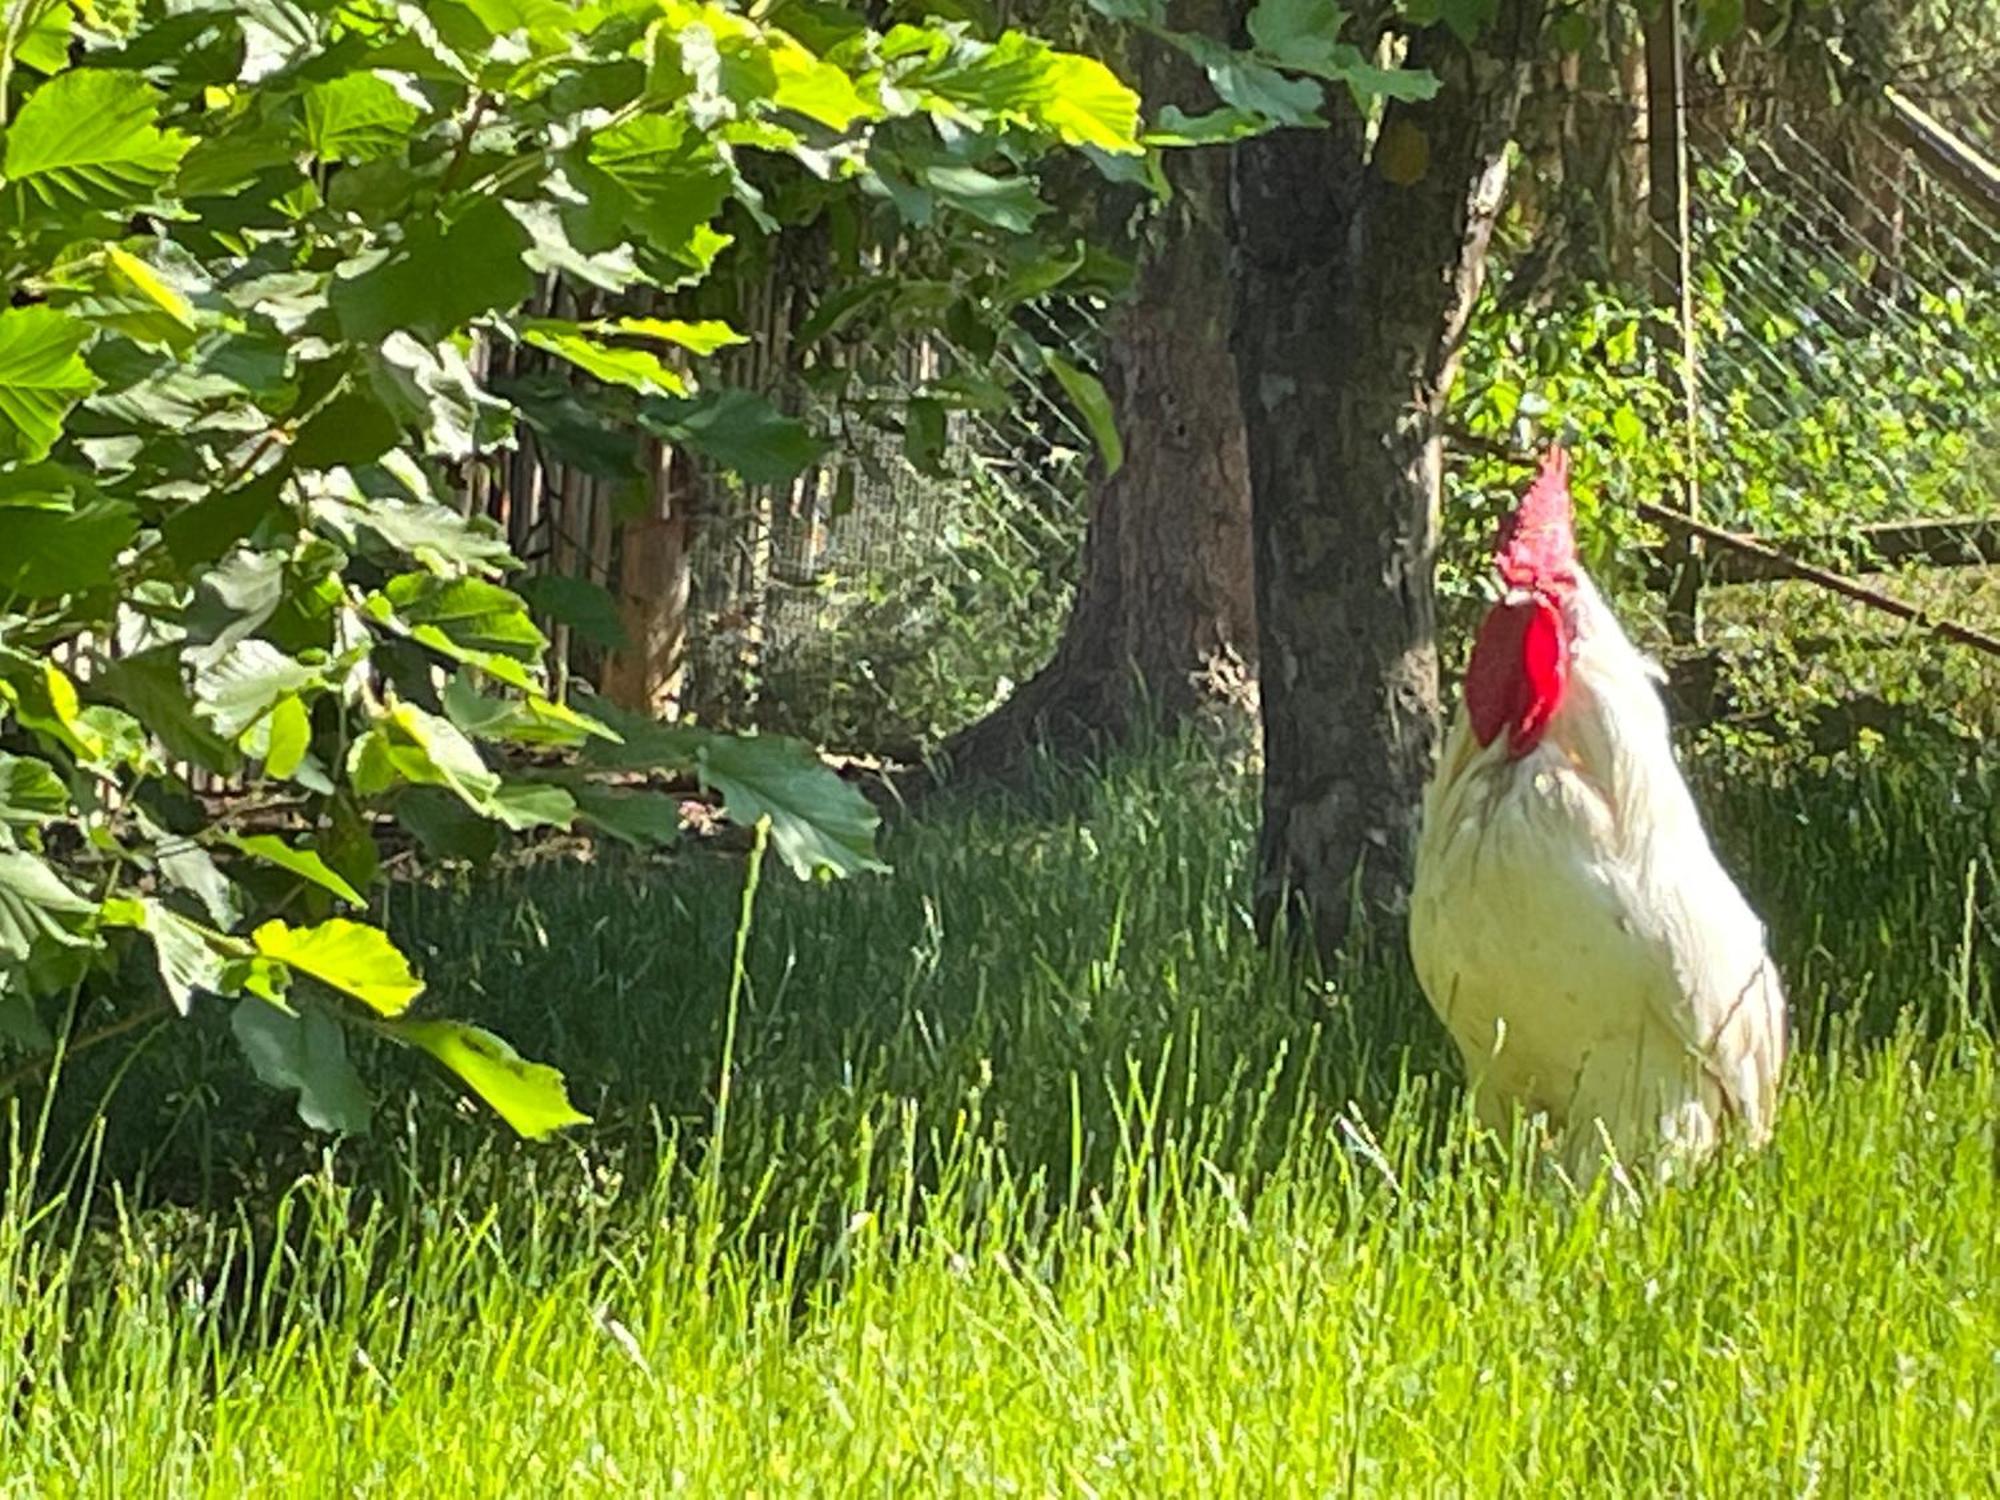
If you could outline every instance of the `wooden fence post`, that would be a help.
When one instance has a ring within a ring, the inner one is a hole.
[[[1648,208],[1651,221],[1652,279],[1657,302],[1673,311],[1676,333],[1670,366],[1681,402],[1687,471],[1679,506],[1690,519],[1699,519],[1698,430],[1699,393],[1693,309],[1691,224],[1686,129],[1685,66],[1680,0],[1658,0],[1653,14],[1645,21],[1648,145]],[[1671,541],[1675,556],[1674,581],[1668,597],[1667,622],[1671,638],[1678,644],[1697,644],[1700,638],[1701,542],[1691,531]]]

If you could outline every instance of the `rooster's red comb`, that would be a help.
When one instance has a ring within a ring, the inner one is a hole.
[[[1577,561],[1573,528],[1573,510],[1568,486],[1569,456],[1559,444],[1550,446],[1535,480],[1512,513],[1502,522],[1495,548],[1495,565],[1503,581],[1511,587],[1531,589],[1558,587],[1574,581]]]

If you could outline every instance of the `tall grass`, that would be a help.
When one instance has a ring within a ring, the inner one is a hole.
[[[1567,1186],[1473,1128],[1413,983],[1386,957],[1322,978],[1255,941],[1245,910],[1250,798],[1196,755],[1158,753],[1087,776],[1052,773],[1025,799],[946,808],[897,838],[895,879],[825,889],[767,880],[737,966],[742,869],[730,861],[536,868],[465,889],[407,888],[392,915],[452,1009],[489,1017],[567,1066],[601,1124],[559,1146],[520,1147],[426,1089],[385,1114],[374,1137],[325,1152],[285,1126],[282,1103],[230,1083],[221,1054],[162,1044],[130,1065],[102,1122],[84,1119],[107,1079],[79,1068],[43,1178],[73,1167],[67,1194],[30,1201],[16,1181],[0,1223],[0,1480],[21,1493],[1065,1493],[1988,1493],[2000,1402],[2000,1242],[1994,1036],[2000,809],[1991,769],[1861,771],[1714,786],[1706,799],[1730,860],[1769,919],[1799,1015],[1801,1046],[1774,1148],[1642,1206]],[[735,1015],[726,1138],[714,1149],[725,1029]]]

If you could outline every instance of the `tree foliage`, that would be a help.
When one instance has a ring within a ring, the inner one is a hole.
[[[424,1009],[425,981],[368,915],[386,816],[437,857],[483,858],[506,831],[581,828],[644,846],[672,841],[682,821],[673,792],[629,783],[634,770],[698,779],[739,820],[769,819],[777,852],[802,877],[876,869],[873,813],[801,744],[641,722],[553,692],[505,537],[451,503],[458,466],[531,426],[553,452],[643,429],[756,481],[789,476],[818,453],[814,438],[757,394],[704,381],[701,361],[742,336],[695,305],[785,223],[916,219],[947,232],[962,262],[1018,262],[1043,155],[1083,147],[1104,163],[1137,152],[1137,99],[1101,65],[1015,31],[984,40],[957,22],[876,28],[840,5],[532,0],[10,1],[0,47],[0,274],[15,296],[0,318],[0,1044],[39,1062],[57,1035],[108,1036],[148,1006],[234,1002],[233,1031],[257,1071],[324,1129],[362,1128],[370,1105],[345,1043],[356,1027],[430,1054],[526,1135],[579,1121],[559,1077],[480,1029]],[[574,400],[485,377],[487,351],[532,346],[575,371]],[[606,317],[528,317],[530,294],[552,278],[610,299]],[[603,597],[571,582],[537,601],[580,627],[608,618]],[[247,788],[218,807],[194,795],[197,770]],[[119,982],[136,956],[157,976],[150,996]]]

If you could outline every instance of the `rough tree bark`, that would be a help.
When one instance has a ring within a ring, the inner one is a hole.
[[[1174,153],[1166,165],[1174,196],[1148,228],[1132,294],[1110,321],[1103,373],[1126,455],[1119,472],[1094,484],[1078,595],[1052,661],[996,711],[950,740],[943,756],[957,773],[1004,774],[1035,741],[1068,746],[1095,736],[1123,737],[1146,712],[1179,719],[1212,700],[1205,669],[1217,658],[1254,662],[1256,648],[1249,536],[1249,472],[1229,334],[1226,154],[1207,150]],[[1179,54],[1148,38],[1136,43],[1136,81],[1150,104],[1189,99],[1193,69]],[[1227,17],[1225,0],[1203,0],[1177,15],[1177,24],[1200,27],[1204,8],[1218,35]]]
[[[656,718],[671,719],[678,715],[686,671],[687,619],[691,583],[690,558],[693,476],[689,465],[671,449],[651,441],[653,490],[645,513],[624,523],[620,532],[620,569],[616,597],[626,645],[604,659],[599,690],[619,707]]]
[[[1412,37],[1408,64],[1433,70],[1444,86],[1428,104],[1389,107],[1372,148],[1361,121],[1345,110],[1326,131],[1286,131],[1239,146],[1234,177],[1238,370],[1251,462],[1265,772],[1258,906],[1266,923],[1288,909],[1329,955],[1346,940],[1354,898],[1370,915],[1396,917],[1404,907],[1422,787],[1431,765],[1439,719],[1433,568],[1442,465],[1441,416],[1505,181],[1505,155],[1541,15],[1540,0],[1501,0],[1491,25],[1471,49],[1437,26]]]

